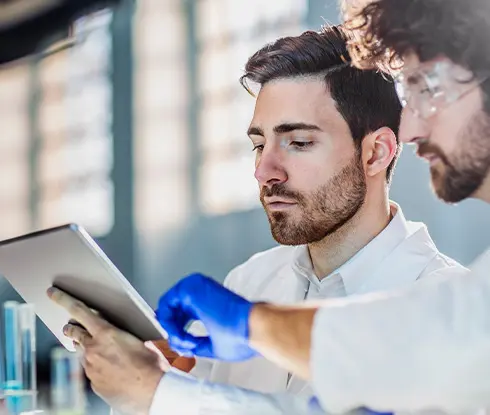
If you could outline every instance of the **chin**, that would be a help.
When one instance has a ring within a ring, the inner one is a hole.
[[[437,185],[433,184],[433,189],[436,195],[439,199],[447,204],[455,204],[460,202],[472,196],[461,195],[463,194],[460,191],[457,195],[455,192],[449,191],[446,189],[444,185],[440,185],[436,186]]]
[[[432,189],[435,194],[437,198],[446,203],[454,203],[454,201],[449,197],[450,195],[447,191],[443,178],[439,176],[435,177],[432,175],[431,185]]]
[[[286,226],[282,226],[276,223],[271,224],[271,234],[275,241],[281,245],[292,246],[302,245],[308,243],[308,241],[305,237],[305,235],[298,234],[298,232],[291,229]]]

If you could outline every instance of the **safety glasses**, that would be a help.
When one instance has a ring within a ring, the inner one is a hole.
[[[433,116],[439,111],[455,102],[476,88],[490,76],[476,77],[470,71],[449,61],[443,60],[421,65],[417,70],[408,71],[404,71],[395,78],[396,91],[403,106],[411,109],[417,117],[427,119]]]

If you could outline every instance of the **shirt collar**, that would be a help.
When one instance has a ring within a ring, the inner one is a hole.
[[[375,268],[380,265],[387,256],[402,242],[409,236],[424,226],[423,224],[407,222],[400,207],[395,202],[390,202],[390,208],[393,217],[385,229],[350,259],[336,270],[320,281],[314,273],[308,249],[306,245],[298,246],[295,251],[293,262],[293,268],[297,273],[306,278],[319,289],[328,284],[328,280],[339,274],[342,280],[347,295],[355,294],[358,289],[366,283],[366,277],[372,274]]]

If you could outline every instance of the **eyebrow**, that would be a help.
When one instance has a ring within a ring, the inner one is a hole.
[[[299,122],[301,123],[285,123],[274,127],[273,130],[275,134],[281,134],[290,132],[298,130],[307,131],[321,131],[320,127],[316,125],[312,124],[303,123]]]
[[[263,138],[264,134],[263,129],[259,127],[255,126],[250,126],[247,132],[247,135],[255,135],[262,136]]]
[[[290,132],[299,130],[304,131],[323,131],[316,125],[299,122],[297,123],[285,123],[278,125],[273,128],[273,132],[276,134],[282,134]],[[249,135],[253,135],[264,136],[264,132],[262,128],[255,126],[251,126],[246,133]]]

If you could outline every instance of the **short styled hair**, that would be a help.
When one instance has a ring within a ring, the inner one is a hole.
[[[245,72],[239,82],[251,93],[250,82],[258,84],[262,87],[273,80],[307,77],[323,77],[327,88],[336,103],[336,107],[347,123],[357,148],[361,147],[362,139],[370,133],[384,126],[389,127],[397,136],[400,122],[401,106],[391,77],[376,70],[361,70],[353,66],[347,47],[348,33],[340,26],[327,26],[319,32],[307,31],[298,36],[283,37],[265,46],[250,57],[245,67]],[[396,154],[387,169],[387,182],[391,181],[392,174],[401,148],[399,143]]]

